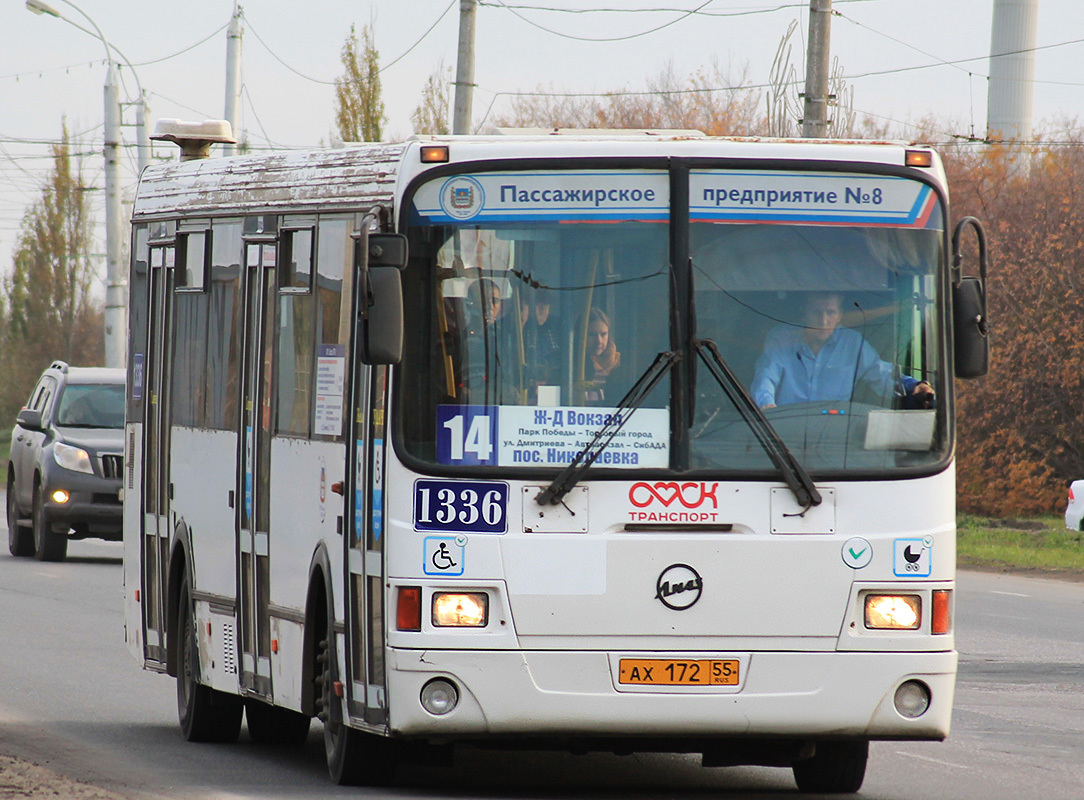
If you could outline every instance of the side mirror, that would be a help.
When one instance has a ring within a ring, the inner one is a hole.
[[[989,329],[987,295],[987,254],[985,233],[980,221],[973,217],[966,217],[957,224],[952,237],[953,262],[952,269],[952,283],[954,354],[955,373],[957,378],[974,378],[986,375],[989,369]],[[964,277],[960,265],[962,258],[959,246],[960,235],[965,226],[973,227],[977,237],[979,253],[979,276]]]
[[[378,267],[392,267],[401,269],[406,266],[408,257],[408,246],[406,237],[402,234],[380,233],[370,233],[367,238],[368,250],[368,264],[369,268]]]
[[[974,277],[966,277],[961,280],[960,284],[953,287],[953,311],[955,354],[955,375],[960,378],[974,378],[986,375],[989,368],[989,342],[985,320],[985,312],[986,304],[981,281]]]
[[[16,423],[27,430],[42,431],[42,414],[40,410],[33,410],[25,408],[18,413]]]
[[[398,267],[371,267],[367,272],[368,283],[367,290],[361,297],[361,302],[368,302],[367,312],[361,315],[361,360],[368,364],[396,364],[401,360],[403,345],[403,306],[401,277]]]

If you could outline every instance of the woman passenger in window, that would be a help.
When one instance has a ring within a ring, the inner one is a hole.
[[[588,316],[586,330],[586,341],[584,369],[584,401],[589,404],[598,404],[606,401],[605,384],[610,375],[620,364],[621,356],[611,335],[612,327],[609,317],[599,308],[593,306]]]

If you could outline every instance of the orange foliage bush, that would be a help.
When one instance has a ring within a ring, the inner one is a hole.
[[[991,254],[989,292],[992,357],[990,375],[980,380],[958,382],[958,499],[961,510],[998,516],[1055,513],[1063,511],[1068,482],[1084,476],[1084,201],[1084,150],[1079,132],[1066,145],[998,146],[946,157],[955,219],[970,213],[985,221]]]

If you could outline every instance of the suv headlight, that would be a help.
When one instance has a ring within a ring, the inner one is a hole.
[[[86,450],[58,442],[53,445],[53,456],[56,463],[63,468],[73,471],[94,474],[93,468],[90,456]]]

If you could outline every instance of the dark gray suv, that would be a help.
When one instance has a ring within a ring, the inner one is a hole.
[[[19,412],[13,432],[7,474],[7,518],[10,554],[17,556],[35,555],[41,561],[57,561],[65,559],[69,538],[98,538],[120,541],[122,525],[121,480],[122,476],[125,397],[125,370],[117,369],[71,367],[57,360],[43,373],[23,410]]]

